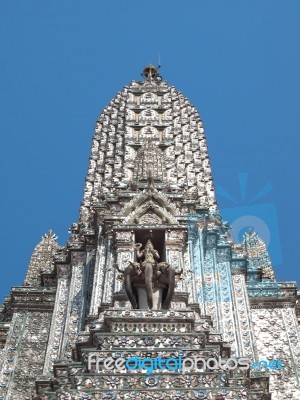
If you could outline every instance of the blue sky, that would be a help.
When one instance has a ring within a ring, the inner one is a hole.
[[[299,112],[300,82],[299,74],[300,2],[296,0],[226,0],[170,0],[143,2],[134,0],[124,1],[12,1],[0,1],[0,65],[1,189],[1,298],[23,281],[32,250],[49,227],[58,235],[60,244],[66,243],[69,225],[77,220],[95,121],[101,111],[122,87],[132,80],[139,80],[143,67],[149,63],[157,65],[159,54],[162,66],[161,75],[171,84],[176,86],[197,107],[204,122],[215,183],[219,190],[218,201],[225,214],[236,218],[257,213],[270,232],[272,245],[270,249],[278,280],[299,281],[298,253],[299,243],[298,233],[300,224],[298,208],[299,186]],[[234,201],[224,198],[225,190]]]

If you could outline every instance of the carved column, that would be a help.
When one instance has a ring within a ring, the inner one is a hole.
[[[233,309],[233,292],[231,271],[230,267],[231,253],[230,245],[224,245],[221,238],[215,250],[214,270],[212,278],[214,282],[215,297],[216,305],[218,309],[219,329],[222,334],[225,341],[231,345],[231,354],[235,356],[239,355],[238,348],[238,339],[239,331],[238,326]]]
[[[124,231],[116,231],[115,235],[115,239],[117,258],[117,263],[119,268],[123,270],[127,267],[130,261],[134,261],[134,233],[128,230]],[[115,292],[119,292],[124,290],[122,282],[116,278],[115,285]]]
[[[72,346],[74,346],[76,340],[82,324],[84,299],[86,298],[84,277],[84,273],[86,257],[86,252],[77,252],[73,251],[71,254],[71,265],[72,271],[68,301],[67,314],[65,322],[65,329],[63,337],[63,345],[61,354],[63,358],[72,359]]]
[[[182,230],[173,230],[167,229],[165,235],[166,260],[178,273],[182,268],[185,273],[188,266],[184,265],[183,258],[183,253],[185,238],[185,232]],[[178,282],[176,289],[176,291],[183,292],[190,292],[191,290],[190,284],[184,280]]]
[[[58,279],[56,296],[55,303],[49,337],[48,345],[46,353],[43,375],[52,374],[52,367],[54,362],[59,359],[61,354],[64,331],[66,316],[67,318],[67,312],[69,291],[71,271],[71,266],[68,264],[57,264],[57,275]]]
[[[102,296],[101,303],[107,304],[111,304],[113,301],[113,295],[115,291],[115,278],[116,272],[114,267],[115,259],[115,254],[113,235],[113,231],[106,232],[107,240],[106,256],[105,269],[105,273],[104,284],[102,290]]]
[[[205,301],[203,287],[204,287],[203,272],[204,258],[202,230],[198,225],[196,230],[194,230],[194,227],[190,227],[189,232],[189,247],[191,268],[195,284],[196,290],[196,302],[198,301],[200,306],[201,314],[204,315],[205,313]]]
[[[220,332],[221,328],[220,323],[220,313],[218,301],[218,297],[219,293],[218,289],[219,281],[219,277],[215,274],[216,254],[216,248],[217,234],[210,234],[208,235],[207,231],[202,231],[202,238],[199,242],[200,247],[202,247],[202,253],[205,254],[202,267],[203,285],[200,289],[203,293],[204,302],[205,308],[205,314],[211,316],[213,322],[213,326],[215,331]]]
[[[93,285],[90,308],[89,313],[91,315],[95,315],[98,313],[98,309],[101,303],[103,291],[103,284],[107,267],[106,261],[107,257],[108,247],[108,240],[107,236],[103,232],[103,226],[99,224],[99,230],[96,250],[95,271],[94,269]]]
[[[252,323],[250,317],[250,308],[246,285],[245,278],[246,269],[244,260],[238,260],[236,261],[231,261],[232,280],[233,288],[233,298],[236,322],[236,326],[238,326],[237,332],[238,348],[238,355],[247,357],[253,361],[255,357],[255,349],[253,337],[253,328]]]

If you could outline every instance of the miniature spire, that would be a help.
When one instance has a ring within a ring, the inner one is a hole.
[[[52,259],[54,254],[58,250],[59,246],[57,242],[57,237],[50,229],[42,238],[35,248],[33,252],[30,260],[26,277],[24,283],[25,286],[36,286],[40,285],[40,276],[41,272],[52,272]]]
[[[243,246],[248,257],[249,267],[251,269],[262,269],[262,278],[275,280],[275,276],[271,261],[266,245],[259,235],[251,229],[246,233],[244,234],[243,241]]]

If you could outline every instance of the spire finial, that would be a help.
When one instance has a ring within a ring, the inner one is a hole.
[[[146,66],[141,74],[141,75],[149,81],[160,79],[162,78],[158,72],[160,65],[157,67],[152,66],[154,65],[148,64],[150,65]]]

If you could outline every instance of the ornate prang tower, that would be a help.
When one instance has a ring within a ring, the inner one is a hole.
[[[234,244],[229,233],[229,226],[218,213],[203,124],[197,111],[180,92],[161,78],[156,67],[149,65],[143,70],[143,81],[134,81],[123,88],[102,112],[96,123],[79,221],[72,225],[70,238],[66,246],[60,248],[52,231],[44,236],[33,252],[23,286],[13,287],[1,310],[0,340],[1,346],[0,400],[13,400],[150,399],[267,400],[300,399],[299,383],[300,348],[297,316],[299,296],[294,282],[276,282],[270,259],[263,241],[253,232],[246,234],[241,245]],[[186,371],[161,369],[149,374],[144,370],[125,368],[106,369],[103,363],[105,359],[129,358],[133,356],[165,359],[186,357],[234,359],[235,369],[202,369]],[[239,358],[248,358],[254,363],[262,360],[279,359],[284,362],[284,370],[267,370],[243,369]]]

